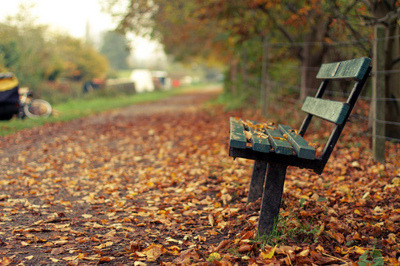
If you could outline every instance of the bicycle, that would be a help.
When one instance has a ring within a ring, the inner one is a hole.
[[[40,99],[34,99],[33,97],[33,93],[27,88],[19,88],[20,102],[20,109],[18,117],[22,119],[26,117],[33,118],[31,119],[41,118],[45,118],[51,115],[52,111],[52,107],[50,103],[44,100]]]

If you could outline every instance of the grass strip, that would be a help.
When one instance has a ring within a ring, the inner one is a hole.
[[[114,109],[121,108],[134,104],[157,101],[163,99],[179,94],[195,90],[201,90],[201,87],[193,86],[165,91],[157,91],[131,95],[119,95],[113,96],[95,95],[91,95],[52,106],[55,114],[48,118],[30,119],[31,118],[20,119],[14,118],[8,121],[0,121],[0,136],[5,136],[16,132],[20,130],[27,129],[50,123],[64,122]]]

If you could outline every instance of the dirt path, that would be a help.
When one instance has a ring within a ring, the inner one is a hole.
[[[88,127],[93,127],[97,130],[106,127],[115,122],[120,123],[129,123],[135,120],[135,117],[142,116],[147,116],[155,114],[160,114],[184,112],[194,112],[200,108],[204,102],[215,96],[221,92],[221,88],[217,86],[210,86],[201,91],[190,93],[190,92],[155,102],[134,105],[124,108],[103,113],[65,123],[60,123],[43,126],[45,127],[31,129],[19,132],[11,136],[7,136],[0,140],[0,173],[7,170],[10,166],[10,162],[18,161],[18,156],[22,153],[28,155],[29,161],[33,161],[42,156],[42,152],[40,151],[40,147],[50,145],[60,139],[67,138],[71,135],[87,130]],[[97,138],[94,133],[93,138]]]
[[[202,92],[189,93],[172,97],[158,102],[136,105],[65,123],[54,124],[19,132],[3,138],[0,144],[0,263],[3,256],[3,263],[34,265],[41,264],[96,264],[100,262],[113,264],[124,263],[133,264],[135,260],[156,261],[161,254],[165,254],[171,260],[175,259],[183,247],[188,247],[204,238],[192,239],[197,236],[178,228],[182,222],[182,213],[188,210],[186,206],[194,195],[184,192],[187,188],[186,178],[192,179],[201,175],[211,176],[206,168],[199,166],[210,161],[201,162],[207,153],[218,152],[226,156],[226,143],[221,141],[221,146],[210,149],[209,143],[204,142],[207,137],[203,133],[221,137],[226,133],[218,130],[218,125],[206,126],[214,117],[202,109],[202,104],[219,93],[219,89],[211,88]],[[161,242],[165,251],[168,246],[172,249],[162,252],[153,259],[149,253],[138,258],[135,252],[154,247],[157,251],[159,247],[152,244]],[[189,224],[195,224],[192,216]],[[206,178],[200,182],[208,182]]]

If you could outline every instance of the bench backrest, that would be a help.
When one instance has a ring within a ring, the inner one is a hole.
[[[371,70],[370,64],[372,59],[365,57],[356,59],[322,65],[317,75],[317,79],[322,79],[322,82],[317,92],[315,97],[307,97],[301,109],[308,114],[304,120],[299,130],[299,135],[304,136],[313,116],[315,116],[336,124],[327,143],[326,144],[321,159],[321,167],[320,172],[322,172],[345,125],[356,102],[367,79]],[[321,99],[329,82],[342,79],[352,79],[355,81],[354,86],[346,102],[332,101],[333,100]]]

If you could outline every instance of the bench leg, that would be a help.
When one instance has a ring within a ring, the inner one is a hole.
[[[287,165],[278,163],[269,163],[268,166],[266,180],[265,182],[261,208],[258,227],[258,236],[267,235],[271,233],[273,229],[274,223],[278,217],[284,185],[285,178]]]
[[[254,202],[258,199],[262,197],[264,182],[265,182],[265,178],[267,166],[267,162],[265,161],[255,160],[249,189],[248,198],[248,203]]]

